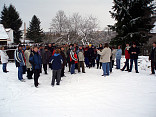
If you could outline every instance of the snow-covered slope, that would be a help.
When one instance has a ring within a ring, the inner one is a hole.
[[[13,63],[9,63],[8,66],[9,73],[5,74],[0,70],[0,117],[156,117],[156,75],[150,75],[150,68],[142,69],[142,67],[147,66],[147,67],[151,64],[147,61],[147,57],[141,57],[140,56],[139,63],[140,63],[139,74],[135,74],[134,69],[132,73],[125,72],[121,72],[120,70],[113,69],[113,73],[108,77],[102,77],[102,70],[94,68],[90,69],[86,68],[86,74],[78,73],[74,75],[71,75],[66,67],[66,77],[62,78],[62,81],[60,86],[51,87],[51,76],[52,74],[49,68],[49,75],[42,74],[39,80],[40,84],[39,88],[35,88],[33,85],[33,80],[27,80],[25,74],[24,77],[27,82],[21,82],[17,80],[17,70]],[[123,64],[124,58],[122,61],[122,66]],[[0,68],[3,66],[0,64]],[[143,58],[146,60],[144,62]]]

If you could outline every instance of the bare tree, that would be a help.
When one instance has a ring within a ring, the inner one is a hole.
[[[67,16],[66,16],[64,11],[61,10],[57,12],[55,17],[56,18],[52,19],[51,29],[55,32],[60,33],[58,34],[65,33],[67,30],[66,31],[67,27],[67,23],[68,21]]]

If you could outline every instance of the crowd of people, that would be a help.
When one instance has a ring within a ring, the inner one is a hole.
[[[35,87],[38,87],[39,83],[37,83],[41,73],[49,74],[48,73],[48,69],[49,67],[52,71],[52,79],[51,86],[60,85],[61,77],[65,77],[65,69],[68,65],[69,71],[72,75],[75,74],[75,68],[76,70],[77,68],[78,72],[86,73],[85,70],[85,66],[89,68],[94,67],[96,63],[97,69],[101,69],[102,67],[103,72],[102,76],[106,77],[110,75],[114,66],[114,62],[116,59],[116,69],[118,69],[122,71],[125,71],[132,72],[133,62],[135,63],[135,72],[139,74],[138,67],[138,56],[140,53],[140,51],[135,42],[130,46],[127,42],[125,50],[123,53],[120,45],[119,45],[116,50],[115,47],[109,47],[108,43],[103,44],[99,44],[99,45],[100,46],[96,47],[95,46],[90,44],[88,45],[81,45],[73,44],[67,45],[69,44],[63,44],[59,46],[54,45],[56,44],[41,45],[30,47],[29,45],[25,46],[20,44],[17,48],[14,53],[14,58],[16,67],[18,67],[18,79],[22,82],[26,82],[23,78],[23,74],[27,74],[27,78],[30,79],[34,79],[34,83]],[[150,61],[151,59],[151,74],[155,74],[156,66],[156,42],[153,42],[153,47],[150,54],[149,59]],[[9,57],[8,56],[6,52],[6,48],[1,46],[1,50],[0,54],[1,58],[1,62],[3,65],[3,72],[6,73],[10,71],[7,71],[7,65]],[[124,52],[125,56],[125,60],[126,58],[125,64],[122,69],[120,66],[121,57]]]

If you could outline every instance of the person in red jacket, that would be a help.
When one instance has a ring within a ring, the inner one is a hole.
[[[77,55],[75,51],[75,49],[76,48],[72,47],[70,53],[70,57],[71,67],[71,71],[70,69],[71,74],[75,74],[75,64],[79,62],[78,61]]]
[[[130,55],[128,51],[129,51],[130,47],[128,43],[126,44],[125,53],[125,57],[126,61],[124,67],[120,70],[123,71],[124,71],[124,70],[127,66],[127,69],[125,71],[129,71],[129,63]]]

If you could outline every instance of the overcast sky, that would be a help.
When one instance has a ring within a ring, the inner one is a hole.
[[[36,15],[41,21],[41,29],[42,27],[44,31],[49,31],[51,20],[55,17],[58,10],[62,10],[67,14],[65,15],[70,15],[73,13],[77,12],[81,15],[85,17],[86,16],[92,15],[98,19],[99,21],[99,25],[101,30],[105,28],[106,26],[110,24],[114,24],[114,20],[111,17],[109,12],[111,9],[113,4],[113,0],[0,0],[0,10],[1,12],[5,3],[7,7],[8,6],[11,4],[15,6],[17,11],[18,11],[23,22],[26,22],[27,28],[29,25],[29,21],[31,21],[33,15]],[[23,29],[23,26],[22,27]]]

